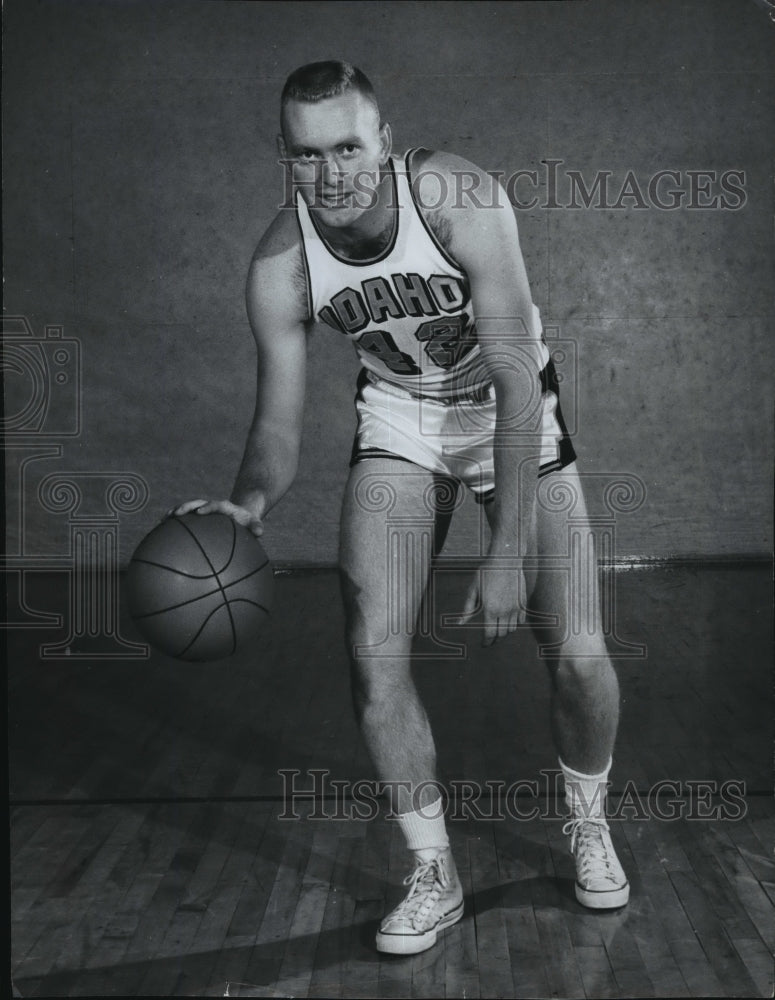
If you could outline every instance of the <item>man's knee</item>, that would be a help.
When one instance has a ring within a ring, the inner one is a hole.
[[[399,657],[364,654],[351,659],[351,684],[353,704],[359,718],[371,710],[382,714],[386,708],[399,706],[407,702],[413,690],[409,656]]]
[[[412,637],[405,633],[391,635],[386,628],[362,623],[346,630],[346,643],[348,656],[356,674],[363,677],[371,683],[376,683],[385,672],[385,668],[389,666],[391,672],[399,672],[399,668],[408,672],[412,648]]]
[[[574,651],[560,656],[551,666],[554,682],[559,689],[586,690],[599,690],[601,686],[615,689],[617,685],[616,675],[606,651],[592,647],[586,652]]]
[[[343,569],[340,574],[343,605],[345,614],[345,637],[348,654],[353,661],[373,657],[384,658],[409,656],[411,650],[417,613],[413,603],[405,595],[380,592],[374,593],[366,586],[359,586],[352,575]]]

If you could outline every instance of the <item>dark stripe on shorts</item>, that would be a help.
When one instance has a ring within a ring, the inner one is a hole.
[[[561,434],[558,444],[558,459],[539,468],[539,477],[560,469],[572,463],[577,457],[562,414],[560,398],[559,383],[554,362],[551,357],[540,374],[541,385],[543,393],[552,392],[557,398],[555,410],[555,415]]]
[[[473,491],[475,502],[480,505],[486,504],[495,500],[495,488],[493,487],[488,490],[480,492]]]
[[[353,445],[349,466],[351,468],[359,462],[368,459],[381,458],[402,461],[420,468],[412,459],[382,449],[374,448],[361,449],[358,445],[357,433]]]

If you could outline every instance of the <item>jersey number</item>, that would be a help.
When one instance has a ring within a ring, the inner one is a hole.
[[[458,316],[448,319],[429,320],[421,324],[415,332],[415,337],[423,344],[426,353],[434,365],[445,370],[453,368],[474,345],[474,331],[467,314],[463,313]],[[359,346],[378,357],[393,373],[400,375],[417,375],[422,373],[410,355],[400,350],[389,332],[380,330],[365,332],[358,342]]]
[[[400,351],[393,338],[387,331],[376,330],[365,332],[358,342],[361,347],[378,357],[393,373],[400,375],[416,375],[422,373],[409,354]]]
[[[473,346],[473,328],[469,327],[469,318],[466,312],[452,318],[438,319],[425,322],[414,332],[419,341],[424,343],[426,354],[435,365],[445,370],[452,369]]]

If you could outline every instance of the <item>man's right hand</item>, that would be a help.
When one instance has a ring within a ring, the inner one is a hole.
[[[200,515],[206,515],[212,513],[222,513],[230,517],[236,523],[246,528],[257,537],[261,536],[264,530],[262,520],[250,511],[227,500],[217,501],[208,501],[199,499],[185,502],[170,510],[166,516],[180,516],[190,513],[196,513]]]

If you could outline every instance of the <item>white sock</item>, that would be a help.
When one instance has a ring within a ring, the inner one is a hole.
[[[397,815],[396,819],[405,837],[408,849],[414,852],[421,861],[428,861],[449,845],[445,822],[443,801],[441,797],[439,799],[414,811]]]
[[[565,782],[566,802],[573,816],[593,817],[605,817],[605,800],[608,776],[612,762],[611,758],[603,771],[596,775],[583,774],[568,767],[562,760],[558,758]]]

